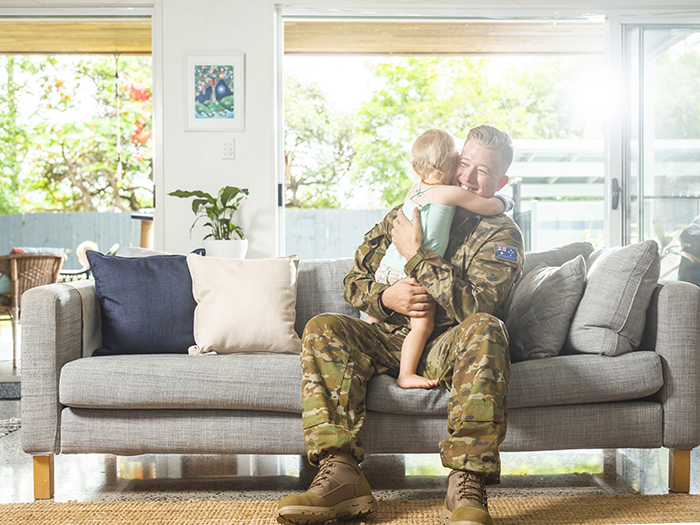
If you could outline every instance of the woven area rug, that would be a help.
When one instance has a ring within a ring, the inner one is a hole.
[[[21,420],[18,418],[13,418],[8,420],[0,420],[0,437],[4,437],[8,434],[17,430],[21,427]]]
[[[276,525],[275,512],[277,504],[273,502],[191,501],[187,502],[148,502],[68,503],[41,502],[0,505],[0,524],[67,525],[127,524],[170,525],[186,524],[191,525]],[[671,494],[656,496],[643,495],[557,498],[495,498],[490,501],[491,512],[498,525],[607,525],[669,523],[694,523],[700,520],[700,496]],[[365,518],[342,522],[349,525],[438,525],[441,500],[409,501],[381,501],[378,512]]]

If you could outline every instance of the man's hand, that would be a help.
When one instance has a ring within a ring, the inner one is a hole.
[[[414,277],[407,277],[398,281],[388,288],[383,291],[381,295],[381,301],[384,306],[401,314],[417,318],[428,316],[430,310],[434,305],[435,301],[418,282]]]
[[[401,209],[393,223],[392,234],[392,241],[400,254],[409,260],[416,254],[423,241],[423,236],[420,218],[420,213],[418,208],[414,208],[412,216],[412,224],[406,217]]]

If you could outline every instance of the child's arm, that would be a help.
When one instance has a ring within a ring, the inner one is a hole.
[[[507,197],[499,194],[495,197],[487,198],[482,197],[463,188],[455,186],[445,186],[440,188],[440,193],[439,198],[432,199],[435,202],[450,206],[458,206],[474,213],[481,215],[497,215],[512,210],[512,201]]]

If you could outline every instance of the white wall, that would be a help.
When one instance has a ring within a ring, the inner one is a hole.
[[[243,0],[164,0],[162,6],[162,58],[163,84],[162,89],[163,181],[156,197],[159,208],[156,245],[170,252],[185,253],[200,245],[205,228],[197,226],[189,239],[188,232],[194,218],[189,200],[165,196],[175,189],[200,189],[214,194],[225,184],[248,188],[251,195],[244,203],[237,217],[250,243],[248,258],[276,256],[276,194],[274,130],[273,29],[274,13],[271,2]],[[187,54],[211,55],[241,52],[245,54],[245,132],[220,132],[186,131],[186,100],[185,67]],[[221,159],[221,139],[235,138],[236,159]]]

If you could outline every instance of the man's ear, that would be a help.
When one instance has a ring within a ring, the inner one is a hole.
[[[504,175],[500,182],[499,181],[498,190],[501,190],[509,181],[509,177],[506,175]]]

